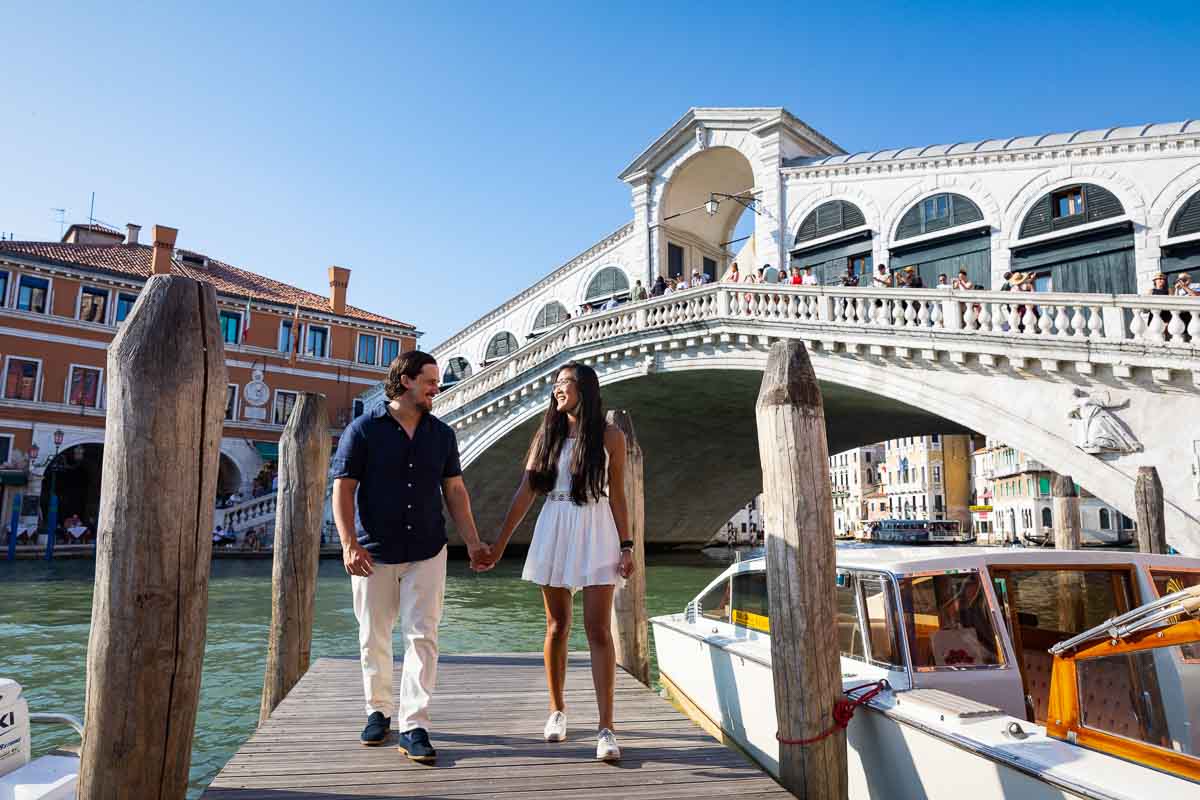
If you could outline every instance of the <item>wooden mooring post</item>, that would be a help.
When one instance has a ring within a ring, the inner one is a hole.
[[[647,617],[645,603],[645,556],[644,551],[645,529],[644,474],[643,454],[630,416],[626,410],[609,410],[606,420],[620,429],[624,433],[626,444],[626,457],[624,486],[628,513],[629,533],[633,540],[634,573],[614,593],[612,616],[617,663],[643,684],[649,685],[650,678]]]
[[[227,379],[215,292],[211,286],[177,275],[151,276],[107,351],[107,407],[92,616],[88,647],[84,732],[78,793],[80,798],[133,798],[181,800],[186,792],[205,646],[211,537]],[[156,226],[156,249],[164,231]]]
[[[1051,485],[1054,546],[1058,550],[1078,550],[1081,545],[1081,527],[1078,492],[1071,476],[1056,474]],[[1084,627],[1083,586],[1080,572],[1065,570],[1058,573],[1058,613],[1060,630],[1080,630]]]
[[[848,797],[846,738],[843,728],[808,744],[793,743],[825,732],[833,722],[833,707],[842,696],[835,600],[836,567],[825,420],[820,390],[803,342],[792,340],[775,343],[769,355],[756,405],[759,451],[762,464],[772,663],[779,744],[779,775],[782,786],[801,799],[823,800]]]
[[[1169,552],[1166,540],[1163,486],[1154,466],[1143,466],[1138,468],[1138,473],[1135,485],[1135,497],[1138,549],[1142,552],[1165,554]]]
[[[310,660],[316,587],[329,460],[329,423],[325,395],[306,392],[299,396],[280,439],[278,485],[273,552],[272,597],[272,617],[260,710],[259,725],[264,723],[276,707],[308,669]]]

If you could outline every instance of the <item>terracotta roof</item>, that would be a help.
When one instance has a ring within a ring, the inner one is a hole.
[[[0,241],[0,256],[4,254],[116,274],[144,280],[150,278],[152,247],[145,245],[127,245],[73,244],[50,242]],[[289,306],[299,305],[303,309],[332,314],[328,298],[239,268],[210,257],[206,266],[188,264],[175,257],[172,261],[172,272],[211,284],[218,293]],[[344,316],[366,322],[415,329],[413,325],[347,305]]]
[[[125,233],[109,226],[98,223],[74,223],[69,226],[65,232],[64,237],[76,229],[92,231],[124,238]]]

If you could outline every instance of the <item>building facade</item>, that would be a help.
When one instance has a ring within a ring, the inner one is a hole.
[[[868,498],[877,492],[880,487],[881,468],[884,464],[885,447],[877,444],[846,451],[832,455],[829,459],[833,504],[835,534],[841,536],[851,535],[861,532],[869,517]]]
[[[73,225],[58,242],[0,241],[0,352],[3,356],[3,382],[0,388],[0,458],[4,488],[5,529],[16,512],[22,531],[45,524],[52,481],[60,520],[75,514],[95,531],[105,419],[106,348],[133,307],[146,280],[154,273],[180,274],[212,285],[216,291],[228,376],[218,498],[269,490],[280,433],[300,392],[326,394],[332,438],[354,417],[357,394],[382,379],[393,356],[414,346],[419,332],[411,325],[346,304],[350,270],[330,267],[330,295],[320,296],[175,245],[176,231],[156,225],[153,245],[139,243],[140,227],[131,224],[125,234],[100,225]]]
[[[966,531],[970,525],[970,437],[965,435],[934,435],[887,440],[884,444],[885,460],[882,478],[882,487],[886,496],[890,517],[901,519],[959,520]]]

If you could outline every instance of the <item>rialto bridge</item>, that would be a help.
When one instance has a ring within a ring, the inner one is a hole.
[[[825,395],[831,451],[906,435],[978,431],[1018,447],[1134,517],[1133,483],[1138,465],[1156,465],[1166,490],[1169,539],[1181,550],[1200,554],[1200,392],[1197,351],[1200,299],[1147,296],[1155,274],[1200,276],[1200,120],[847,154],[828,138],[781,108],[692,108],[620,172],[632,198],[633,219],[435,347],[446,385],[436,411],[458,429],[481,525],[497,525],[517,479],[526,445],[557,365],[573,358],[588,360],[601,372],[608,404],[631,410],[646,452],[648,535],[658,542],[699,543],[760,490],[753,404],[768,344],[778,337],[801,337],[808,342]],[[866,288],[882,264],[888,274],[911,268],[928,286],[963,269],[977,291],[842,289],[847,280]],[[781,267],[809,268],[820,286],[723,282],[735,260],[743,276],[762,270],[771,279]],[[643,302],[631,299],[658,277],[687,277],[701,272],[715,283]],[[1037,288],[1034,305],[1014,305],[1014,295],[998,291],[1008,270],[1024,272]],[[1117,450],[1100,445],[1101,429],[1119,432]],[[584,313],[585,307],[616,303],[616,310]]]
[[[647,535],[655,543],[698,544],[761,489],[753,406],[769,344],[781,338],[804,339],[823,389],[830,452],[906,435],[980,431],[1021,449],[1133,517],[1135,476],[1140,465],[1156,465],[1164,486],[1169,540],[1181,552],[1200,553],[1200,347],[1200,314],[1188,317],[1189,334],[1180,313],[1198,307],[1191,299],[1045,293],[1036,295],[1037,305],[1017,306],[1015,293],[1001,292],[714,284],[569,320],[524,347],[444,391],[435,402],[435,413],[456,429],[479,524],[484,531],[498,526],[519,478],[530,437],[546,407],[558,366],[575,359],[598,370],[607,405],[630,410],[645,454]],[[1104,436],[1116,429],[1125,443]]]

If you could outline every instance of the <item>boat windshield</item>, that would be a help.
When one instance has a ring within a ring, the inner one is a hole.
[[[956,669],[1003,665],[1003,659],[980,576],[977,572],[956,572],[954,573],[906,577],[899,580],[901,603],[913,668],[917,670]]]

